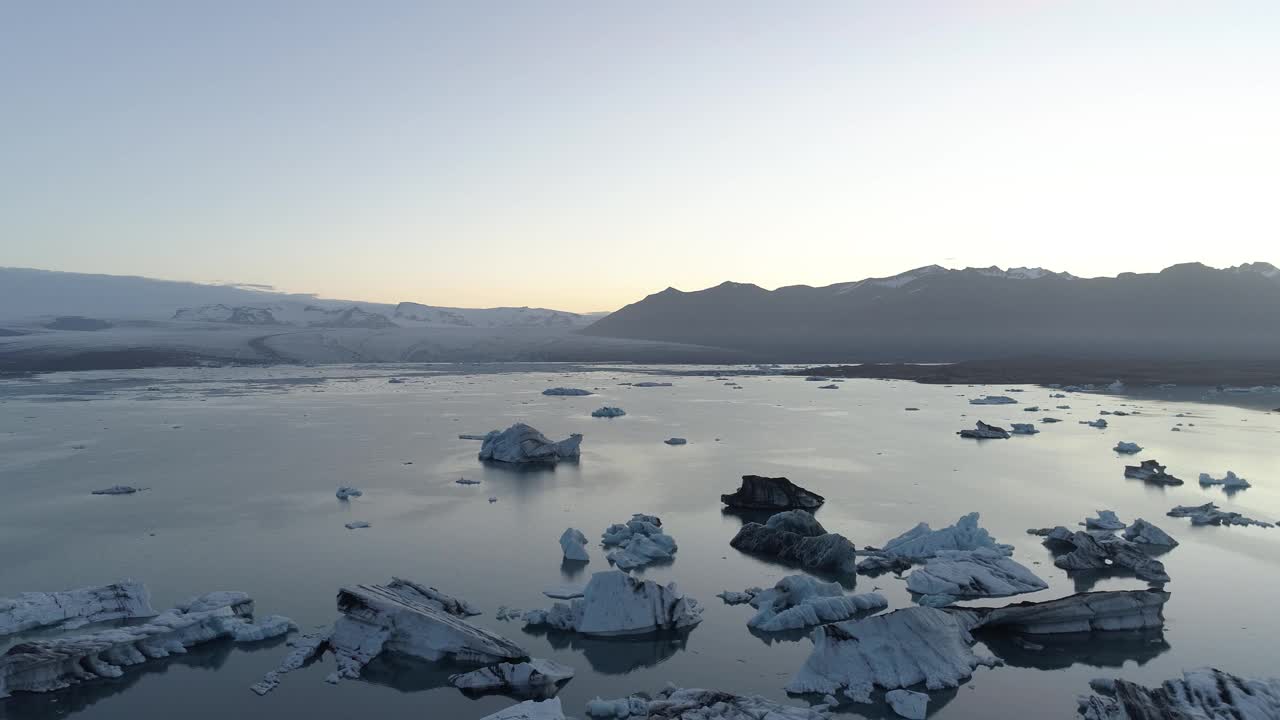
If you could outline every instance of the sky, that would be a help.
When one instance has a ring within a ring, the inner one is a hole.
[[[916,266],[1041,266],[1087,276],[1154,270],[1186,260],[1221,266],[1280,257],[1280,2],[1254,1],[843,0],[839,2],[430,2],[283,0],[0,2],[0,265],[202,281],[256,283],[328,297],[459,306],[531,305],[581,311],[612,310],[670,285],[689,291],[731,280],[769,286],[826,284],[897,273]]]

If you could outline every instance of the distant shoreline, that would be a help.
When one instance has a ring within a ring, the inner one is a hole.
[[[1176,384],[1238,386],[1280,385],[1280,360],[1190,360],[1025,358],[1021,359],[977,360],[945,364],[918,364],[904,363],[816,366],[787,372],[786,374],[846,378],[909,380],[927,384],[976,384],[1105,385],[1118,380],[1126,384],[1143,385]]]

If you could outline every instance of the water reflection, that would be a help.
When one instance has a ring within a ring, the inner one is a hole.
[[[608,675],[626,674],[639,669],[657,666],[685,649],[690,630],[666,632],[638,637],[589,637],[574,633],[527,626],[523,632],[536,636],[544,636],[552,647],[558,650],[575,650],[583,654],[594,671]]]
[[[1078,664],[1101,668],[1119,668],[1131,660],[1143,665],[1171,649],[1161,628],[1137,631],[1112,631],[1104,633],[1076,633],[1030,636],[998,631],[977,631],[974,636],[994,655],[1010,666],[1048,670],[1064,669]]]

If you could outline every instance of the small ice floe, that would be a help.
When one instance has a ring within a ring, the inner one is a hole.
[[[37,629],[56,628],[66,630],[104,621],[153,617],[157,614],[151,607],[149,591],[142,583],[132,580],[124,580],[113,584],[52,592],[26,592],[10,598],[0,598],[0,636]]]
[[[1052,399],[1062,399],[1067,397],[1067,395],[1063,393],[1053,393],[1048,396]]]
[[[1106,570],[1116,568],[1124,568],[1130,570],[1140,579],[1153,583],[1162,584],[1168,582],[1169,578],[1162,563],[1149,555],[1135,543],[1106,532],[1071,531],[1060,527],[1054,529],[1047,534],[1045,544],[1051,548],[1068,546],[1070,551],[1057,556],[1054,561],[1055,566],[1068,571],[1095,570]]]
[[[612,418],[626,416],[626,411],[619,407],[605,406],[591,412],[591,416],[597,418]]]
[[[1203,486],[1220,485],[1226,490],[1241,490],[1251,487],[1250,483],[1246,480],[1238,476],[1232,471],[1228,470],[1223,478],[1215,478],[1206,472],[1199,475],[1199,484]]]
[[[820,376],[810,376],[805,378],[805,381],[810,382],[828,382],[829,378],[824,377]]]
[[[1280,679],[1253,679],[1240,677],[1217,669],[1206,667],[1183,672],[1183,678],[1166,681],[1154,689],[1123,679],[1095,679],[1090,681],[1090,688],[1097,694],[1078,697],[1078,713],[1086,720],[1119,720],[1130,718],[1236,718],[1244,720],[1269,720],[1280,716]]]
[[[1010,431],[1015,435],[1029,435],[1038,434],[1040,431],[1031,423],[1012,423],[1011,426],[1012,430]]]
[[[699,720],[827,720],[833,716],[822,706],[808,707],[785,705],[757,696],[742,696],[718,690],[700,689],[685,689],[669,686],[651,700],[639,695],[610,700],[597,698],[587,703],[586,714],[595,720],[620,719],[640,720],[661,718]]]
[[[747,623],[750,628],[766,632],[775,632],[801,629],[816,625],[846,620],[862,612],[885,609],[889,603],[879,592],[848,596],[840,584],[832,582],[824,582],[805,575],[793,575],[782,578],[772,589],[751,588],[741,593],[721,593],[720,598],[736,599],[746,596],[746,602],[758,611]]]
[[[979,420],[976,425],[975,429],[958,431],[957,433],[961,438],[974,439],[1009,439],[1010,433],[1001,427],[990,425]]]
[[[388,381],[389,384],[401,384],[405,382],[402,378],[390,378]]]
[[[741,592],[737,591],[724,591],[716,595],[727,605],[733,605],[748,604],[757,595],[764,590],[758,587],[753,587]]]
[[[253,620],[253,601],[247,594],[238,592],[219,592],[194,598],[178,607],[152,617],[143,624],[103,629],[79,635],[32,639],[10,648],[0,657],[0,699],[16,692],[50,692],[98,678],[120,678],[124,673],[123,667],[141,664],[149,660],[185,653],[188,647],[224,638],[236,642],[253,642],[286,634],[294,628],[292,621],[282,616],[269,616],[259,621]]]
[[[1192,525],[1212,525],[1216,526],[1231,525],[1268,527],[1274,527],[1274,524],[1256,520],[1245,516],[1237,512],[1222,511],[1215,503],[1207,503],[1200,506],[1177,506],[1166,514],[1172,517],[1185,517],[1191,520]]]
[[[476,485],[480,484],[480,480],[469,479],[461,477],[455,480],[455,484],[464,485]]]
[[[900,689],[886,692],[885,698],[890,707],[898,716],[912,720],[925,720],[929,698],[929,694]]]
[[[688,442],[686,438],[678,437],[672,437],[662,441],[666,444],[673,446],[685,445]]]
[[[589,561],[589,556],[586,547],[588,541],[586,537],[581,531],[574,528],[568,528],[562,534],[559,541],[563,554],[563,559],[568,561],[583,562]]]
[[[1178,542],[1161,529],[1139,517],[1132,525],[1125,529],[1123,535],[1125,539],[1140,545],[1145,545],[1151,547],[1176,547]]]
[[[555,696],[562,686],[575,676],[574,668],[550,660],[534,658],[526,662],[514,663],[506,662],[465,673],[449,675],[448,684],[458,689],[475,693],[496,693],[524,699],[546,699]]]
[[[629,571],[655,562],[671,560],[677,548],[675,539],[661,530],[661,520],[655,516],[636,514],[627,523],[611,525],[602,535],[602,543],[606,548],[611,547],[617,548],[606,554],[606,559],[612,564],[623,570]]]
[[[266,694],[277,688],[282,680],[281,676],[288,673],[301,668],[308,662],[319,657],[327,646],[331,634],[327,631],[305,634],[297,638],[289,640],[286,644],[293,649],[281,662],[276,669],[266,674],[261,681],[250,686],[250,690],[261,696]]]
[[[1181,428],[1176,426],[1171,428],[1172,433],[1173,432],[1181,432]]]
[[[498,502],[498,498],[496,496],[492,496],[487,499],[490,504]]]
[[[1017,404],[1018,400],[1005,396],[995,396],[989,395],[979,398],[971,398],[968,404],[975,405],[992,405]]]
[[[527,611],[524,616],[525,623],[532,626],[548,626],[554,629],[601,636],[642,635],[667,630],[690,628],[701,622],[702,609],[696,600],[682,595],[674,583],[662,586],[651,580],[640,580],[618,569],[594,573],[584,590],[584,596],[567,603],[555,603],[551,609]]]
[[[824,497],[795,484],[785,477],[768,477],[753,475],[744,475],[739,489],[733,493],[721,495],[722,502],[732,508],[756,510],[773,510],[777,511],[794,509],[815,510],[825,502]]]
[[[1041,422],[1045,424],[1050,424],[1062,422],[1059,418],[1051,417],[1041,417]]]
[[[342,500],[347,500],[353,497],[360,497],[363,495],[362,491],[354,487],[346,486],[342,486],[337,489],[336,494],[337,499]]]
[[[1164,625],[1163,608],[1170,594],[1162,590],[1142,590],[1108,591],[1080,593],[1049,601],[1016,603],[997,608],[948,608],[949,612],[962,619],[970,629],[984,628],[1005,630],[1026,635],[1049,635],[1053,634],[1110,631],[1120,632],[1158,628]]]
[[[827,385],[819,386],[818,390],[819,389],[823,389],[834,390],[839,389],[840,386],[836,384],[829,384]]]
[[[936,607],[961,599],[1011,596],[1045,589],[1049,586],[1029,569],[998,551],[988,548],[981,548],[976,550],[942,551],[927,560],[924,566],[913,571],[907,578],[907,590],[926,598],[936,598],[939,602],[922,602]]]
[[[1158,484],[1175,486],[1184,484],[1182,480],[1167,473],[1166,466],[1160,464],[1155,460],[1142,461],[1139,466],[1125,466],[1124,475],[1127,478],[1141,480]]]
[[[1103,418],[1099,418],[1091,421],[1079,421],[1079,424],[1087,425],[1087,426],[1099,429],[1105,429],[1108,425],[1107,421]]]
[[[587,396],[595,394],[588,390],[576,388],[560,387],[544,389],[541,393],[545,396]]]
[[[136,488],[132,486],[122,485],[116,485],[110,487],[91,491],[92,495],[122,495],[133,494],[145,490],[145,488]]]
[[[480,720],[566,720],[560,698],[551,698],[544,700],[527,700],[518,704],[481,718]]]
[[[542,594],[550,598],[555,599],[567,600],[585,596],[583,586],[573,585],[559,585],[549,587],[543,589]]]
[[[1023,408],[1023,412],[1040,412],[1040,407],[1035,405]]]
[[[1120,441],[1113,449],[1115,453],[1126,454],[1135,454],[1140,452],[1144,449],[1137,444],[1132,442]]]
[[[671,387],[673,383],[667,382],[660,382],[647,381],[635,383],[631,387],[642,388]]]
[[[1014,546],[997,543],[987,530],[979,526],[980,513],[974,512],[961,517],[955,524],[935,531],[926,523],[920,523],[910,530],[888,541],[882,548],[880,556],[869,557],[858,564],[858,572],[876,572],[888,569],[899,569],[905,563],[921,562],[949,550],[974,550],[987,548],[1006,556],[1012,556]]]
[[[573,434],[565,440],[553,442],[538,431],[525,423],[517,423],[502,431],[492,431],[485,436],[479,455],[479,460],[515,464],[554,464],[562,460],[577,460],[580,455],[581,434]]]
[[[350,530],[358,529],[362,529],[371,527],[371,523],[364,521],[353,521],[345,524],[345,527]]]
[[[771,557],[810,571],[823,571],[840,574],[854,572],[857,550],[848,539],[838,533],[828,533],[810,513],[802,510],[791,510],[773,515],[763,524],[752,522],[744,524],[729,544],[739,551]]]
[[[482,441],[486,438],[486,434],[478,434],[462,433],[464,434],[459,434],[458,438],[465,440],[477,440]]]
[[[1128,525],[1119,520],[1114,511],[1108,510],[1097,510],[1098,517],[1094,518],[1087,518],[1080,524],[1090,530],[1096,530],[1111,531],[1123,529]]]

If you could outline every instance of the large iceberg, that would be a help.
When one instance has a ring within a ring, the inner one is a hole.
[[[808,570],[845,574],[853,572],[856,564],[856,549],[848,539],[838,533],[828,533],[810,513],[799,509],[773,515],[764,523],[746,523],[729,543],[740,551],[773,557]]]
[[[1048,585],[1029,569],[1001,553],[988,547],[975,550],[955,551],[941,551],[907,577],[907,589],[914,593],[941,601],[969,598],[1002,597],[1047,589]]]
[[[1252,485],[1246,480],[1238,476],[1232,471],[1228,470],[1223,478],[1215,478],[1207,473],[1201,473],[1198,478],[1199,484],[1203,486],[1220,485],[1227,490],[1237,490],[1249,488]]]
[[[1167,473],[1166,466],[1160,464],[1155,460],[1147,460],[1142,462],[1137,466],[1125,466],[1124,474],[1126,478],[1136,479],[1163,485],[1183,485],[1182,480]]]
[[[900,569],[913,562],[921,562],[944,551],[955,550],[963,551],[987,548],[1004,555],[1012,555],[1013,545],[1000,544],[983,528],[979,526],[980,513],[973,512],[961,517],[954,525],[934,531],[927,523],[920,523],[910,530],[888,541],[877,556],[869,557],[857,565],[860,572],[875,572],[887,569]]]
[[[111,584],[56,592],[34,592],[22,593],[12,598],[0,598],[0,636],[42,628],[74,629],[88,624],[111,620],[146,618],[158,614],[151,608],[149,592],[142,583],[130,579]]]
[[[502,431],[492,430],[484,438],[479,455],[479,460],[519,464],[554,464],[562,460],[576,460],[580,455],[581,434],[573,434],[565,440],[553,442],[537,430],[524,423],[517,423]]]
[[[1166,514],[1172,517],[1185,517],[1191,520],[1192,525],[1237,525],[1246,526],[1253,525],[1261,527],[1275,527],[1272,523],[1264,522],[1247,517],[1239,513],[1220,510],[1215,503],[1207,503],[1200,506],[1176,506]]]
[[[1275,720],[1280,717],[1280,679],[1254,679],[1242,678],[1214,668],[1200,668],[1183,672],[1183,678],[1166,681],[1156,688],[1150,688],[1122,679],[1095,679],[1089,683],[1097,695],[1079,697],[1078,712],[1087,720],[1138,720],[1162,718],[1177,720]]]
[[[1157,526],[1141,518],[1137,518],[1132,525],[1125,529],[1123,535],[1125,539],[1140,545],[1145,545],[1153,547],[1176,547],[1178,542]]]
[[[847,620],[862,612],[884,609],[888,604],[886,598],[878,593],[847,595],[838,583],[823,582],[805,575],[793,575],[782,578],[773,588],[765,590],[755,588],[739,593],[723,593],[726,602],[744,597],[758,611],[747,623],[749,627],[762,631],[771,632],[794,630],[821,624]]]
[[[702,609],[695,599],[682,595],[674,583],[662,586],[651,580],[642,580],[618,570],[594,573],[584,590],[584,597],[565,603],[556,603],[551,609],[530,611],[524,614],[525,624],[600,636],[640,635],[666,630],[690,628],[701,622]]]
[[[975,429],[958,431],[957,433],[961,438],[972,439],[1009,439],[1010,433],[1003,428],[997,426],[993,426],[979,420],[976,425]]]
[[[582,532],[574,528],[569,528],[564,531],[559,540],[563,555],[563,559],[568,561],[583,562],[589,561],[589,556],[586,547],[588,540]]]
[[[1072,550],[1055,558],[1054,564],[1058,567],[1070,571],[1124,568],[1131,570],[1140,579],[1155,583],[1169,582],[1169,577],[1160,561],[1149,555],[1138,545],[1106,532],[1075,531],[1069,535],[1056,528],[1047,538],[1046,543],[1063,543],[1072,546]]]
[[[546,659],[533,659],[527,662],[515,663],[507,662],[465,673],[451,675],[447,680],[450,685],[459,689],[476,693],[501,693],[524,699],[545,699],[554,696],[564,684],[574,677],[574,668]]]
[[[615,548],[606,554],[607,560],[619,568],[627,571],[653,563],[671,560],[677,548],[674,538],[661,530],[661,520],[655,516],[636,514],[626,524],[615,524],[606,529],[602,536],[602,543],[607,547]]]
[[[1019,633],[1036,635],[1106,631],[1126,631],[1163,628],[1163,609],[1170,593],[1158,590],[1130,590],[1081,593],[1045,602],[1022,602],[995,608],[952,608],[950,612],[963,619],[970,628],[1001,629]]]
[[[101,630],[80,635],[41,639],[16,644],[0,655],[0,699],[14,692],[46,692],[62,689],[91,679],[122,677],[124,667],[185,652],[187,648],[214,640],[226,638],[236,642],[253,642],[286,634],[294,628],[292,621],[280,616],[269,616],[256,623],[253,619],[253,602],[246,593],[220,592],[195,598],[178,607],[151,618],[145,624]]]
[[[821,506],[825,501],[824,497],[794,484],[787,477],[766,477],[754,475],[744,475],[739,489],[733,493],[721,495],[722,502],[731,507],[742,509],[782,511],[795,509],[813,510]]]

